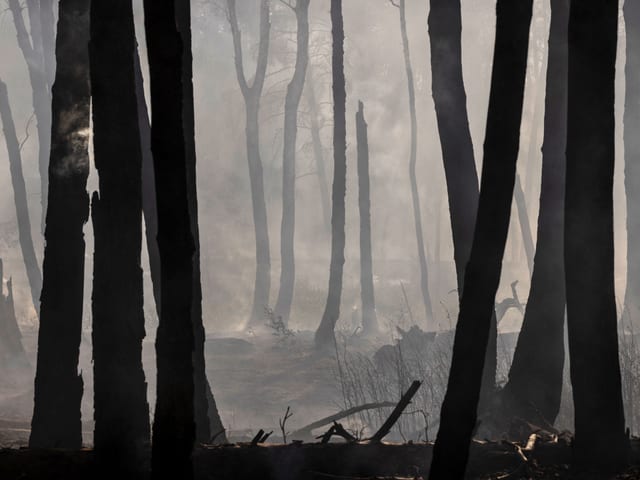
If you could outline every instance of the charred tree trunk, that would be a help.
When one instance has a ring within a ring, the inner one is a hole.
[[[357,165],[359,196],[360,230],[360,273],[363,334],[368,335],[378,332],[378,324],[376,314],[372,262],[371,227],[371,213],[369,163],[369,155],[367,129],[367,125],[364,117],[363,104],[359,101],[359,109],[356,115],[357,153]]]
[[[625,429],[619,362],[614,281],[613,193],[614,155],[614,111],[615,67],[618,21],[618,1],[583,0],[571,3],[569,22],[568,106],[565,225],[565,251],[566,293],[571,376],[575,409],[575,437],[573,445],[575,461],[578,466],[607,470],[619,468],[626,463],[628,446]]]
[[[141,167],[142,163],[135,83],[134,59],[136,46],[131,0],[115,0],[108,2],[91,2],[91,38],[89,46],[93,111],[95,165],[99,174],[99,192],[94,192],[92,199],[92,216],[95,240],[92,308],[93,316],[94,410],[95,427],[94,434],[95,449],[106,467],[134,471],[142,468],[143,449],[149,444],[149,411],[146,394],[146,384],[141,358],[144,335],[143,289],[141,263],[142,207]]]
[[[260,325],[269,302],[271,268],[270,263],[270,253],[268,227],[262,163],[260,155],[259,126],[258,116],[261,96],[267,69],[270,31],[270,0],[261,0],[260,13],[260,38],[255,76],[252,85],[248,84],[243,65],[243,57],[241,41],[241,35],[236,15],[236,0],[227,0],[229,19],[233,39],[236,74],[246,105],[246,138],[254,224],[256,244],[256,274],[251,315],[247,326]]]
[[[193,294],[191,315],[193,324],[194,338],[194,351],[193,355],[194,375],[194,413],[196,425],[196,441],[203,443],[208,443],[213,433],[224,431],[218,436],[218,440],[226,442],[226,437],[206,374],[204,353],[205,333],[202,315],[202,296],[200,260],[196,166],[195,122],[192,73],[191,30],[191,11],[189,2],[176,1],[176,17],[178,30],[182,38],[183,46],[182,68],[183,82],[183,126],[185,137],[185,148],[187,176],[187,192],[189,208],[191,232],[194,240],[195,251],[193,258]]]
[[[79,449],[82,445],[81,422],[81,401],[83,393],[83,379],[77,372],[82,329],[84,291],[85,245],[83,228],[89,217],[89,199],[86,187],[89,170],[90,87],[88,42],[89,38],[89,0],[62,0],[60,4],[56,53],[57,59],[56,79],[52,89],[52,146],[49,167],[49,195],[46,221],[40,320],[33,417],[29,444],[30,448],[56,448]]]
[[[466,104],[466,95],[463,81],[461,36],[462,30],[460,0],[430,0],[430,9],[428,23],[431,50],[432,92],[435,107],[446,180],[452,232],[459,299],[462,295],[466,268],[471,249],[478,206],[478,180]],[[490,336],[485,359],[480,403],[481,407],[487,403],[495,388],[497,336],[497,326],[494,312],[491,318]]]
[[[346,95],[344,69],[344,30],[342,12],[342,0],[331,0],[332,45],[332,62],[334,127],[333,134],[334,166],[334,173],[332,195],[332,230],[331,257],[328,292],[327,300],[321,322],[315,334],[315,342],[316,348],[326,348],[332,346],[335,339],[333,330],[339,318],[343,276],[345,240],[345,206],[346,184]]]
[[[427,262],[425,250],[421,208],[416,174],[417,152],[417,119],[414,80],[410,56],[409,43],[406,24],[406,15],[405,0],[399,0],[399,11],[404,60],[407,79],[410,120],[410,130],[411,134],[410,143],[409,172],[414,221],[420,276],[421,292],[425,314],[426,325],[433,325],[434,320],[433,311],[429,290]]]
[[[145,234],[154,301],[158,320],[160,316],[161,296],[160,262],[159,251],[157,241],[157,232],[158,226],[155,181],[154,177],[153,156],[151,150],[151,136],[150,121],[144,93],[144,83],[137,45],[134,59],[136,96],[142,160],[142,205],[145,227]]]
[[[429,479],[463,479],[468,458],[470,442],[476,422],[483,368],[496,292],[499,284],[503,257],[507,237],[515,179],[527,62],[529,31],[532,13],[532,0],[513,2],[509,0],[498,0],[496,7],[496,34],[490,95],[485,136],[482,180],[476,227],[469,262],[465,270],[465,279],[454,343],[452,361],[447,390],[442,407],[440,425],[434,449]]]
[[[548,56],[542,174],[537,246],[529,296],[522,326],[509,375],[509,381],[503,390],[510,405],[506,413],[526,419],[537,425],[553,424],[559,412],[563,380],[565,295],[563,242],[564,234],[564,196],[567,106],[567,35],[569,12],[569,0],[552,0]]]
[[[325,228],[329,234],[331,231],[331,218],[327,176],[323,148],[320,133],[320,124],[318,120],[318,106],[315,91],[314,79],[310,71],[305,84],[306,88],[306,97],[310,110],[310,128],[312,140],[313,150],[320,195],[322,216]]]
[[[283,161],[283,180],[282,193],[283,205],[281,229],[281,270],[279,291],[274,311],[275,315],[282,318],[283,324],[288,325],[293,298],[295,279],[294,237],[295,229],[295,209],[296,149],[298,110],[304,86],[309,54],[309,30],[308,13],[310,0],[296,0],[295,11],[297,22],[297,48],[295,68],[292,80],[288,85],[285,99]]]
[[[636,332],[640,326],[640,134],[640,68],[640,25],[637,21],[640,17],[640,1],[628,0],[624,4],[624,11],[626,35],[626,58],[625,77],[626,81],[624,117],[625,184],[627,213],[627,279],[623,317],[628,321]]]
[[[37,37],[33,43],[29,37],[22,13],[22,9],[18,0],[8,0],[8,4],[13,16],[17,34],[18,44],[25,59],[32,89],[32,102],[37,125],[38,151],[38,161],[41,185],[42,225],[44,229],[44,217],[46,210],[47,194],[48,166],[50,146],[51,122],[51,98],[47,86],[47,77],[43,57],[38,54]],[[33,31],[39,31],[36,27]],[[40,295],[38,291],[36,298]]]
[[[0,80],[0,117],[7,147],[11,179],[14,195],[19,242],[30,288],[31,296],[34,307],[39,314],[40,304],[39,298],[42,286],[42,278],[33,243],[25,182],[23,172],[20,148],[8,96],[6,84]]]
[[[156,339],[157,371],[157,398],[153,428],[152,477],[158,479],[171,477],[189,479],[193,477],[191,458],[195,437],[194,402],[194,374],[193,359],[194,345],[192,316],[193,298],[193,258],[195,247],[191,227],[187,181],[189,172],[183,120],[183,66],[184,44],[177,27],[174,1],[144,0],[145,24],[150,70],[152,125],[152,141],[158,216],[158,241],[161,263],[161,315]]]

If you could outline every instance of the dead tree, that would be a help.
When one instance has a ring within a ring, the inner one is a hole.
[[[441,410],[440,427],[434,448],[430,479],[463,479],[468,458],[470,442],[476,422],[484,362],[497,289],[499,284],[503,257],[508,231],[515,179],[528,52],[529,30],[532,14],[532,0],[513,2],[509,0],[498,0],[496,7],[496,33],[490,94],[485,137],[482,179],[475,232],[468,265],[465,270],[464,287],[456,330],[451,367],[447,389]]]
[[[465,275],[465,268],[468,262],[472,244],[478,204],[478,180],[466,104],[466,96],[462,71],[462,48],[461,41],[462,25],[460,0],[430,0],[428,23],[431,53],[432,91],[446,180],[459,299],[462,295]],[[497,365],[496,351],[497,347],[497,326],[494,314],[491,320],[491,328],[485,360],[480,405],[486,405],[495,388],[495,377]]]
[[[363,334],[372,334],[378,332],[378,325],[375,307],[375,299],[373,279],[371,233],[371,212],[369,169],[369,154],[367,132],[367,126],[364,116],[363,104],[359,101],[359,107],[356,117],[357,151],[357,164],[360,220],[360,273]]]
[[[7,294],[4,293],[3,264],[2,259],[0,259],[0,359],[2,362],[2,368],[6,369],[30,367],[22,342],[22,336],[16,318],[14,306],[12,281],[11,277],[7,281]]]
[[[260,324],[264,316],[264,312],[269,303],[271,269],[269,239],[262,163],[260,155],[259,126],[258,117],[261,97],[265,79],[268,61],[269,39],[271,26],[270,19],[270,0],[261,0],[260,9],[260,32],[257,62],[253,83],[249,87],[243,64],[243,53],[241,41],[241,35],[236,14],[236,0],[227,0],[228,14],[233,40],[235,65],[238,81],[245,101],[246,111],[246,133],[247,155],[249,168],[256,247],[256,272],[252,310],[248,325],[253,326]]]
[[[29,446],[33,448],[56,448],[79,449],[82,445],[81,422],[81,401],[83,393],[83,379],[77,372],[82,329],[84,290],[85,246],[83,228],[89,217],[89,198],[86,188],[89,169],[90,88],[88,43],[89,39],[89,2],[85,0],[64,0],[60,2],[56,54],[56,76],[52,91],[52,137],[49,170],[45,241],[37,363],[34,391],[34,408]]]
[[[640,25],[637,20],[640,16],[640,1],[627,0],[623,6],[625,20],[626,46],[624,126],[625,183],[627,214],[626,220],[627,232],[627,279],[623,317],[627,319],[635,330],[640,326],[640,204],[639,200],[640,184],[640,127],[640,63],[637,58],[640,53]]]
[[[345,206],[346,184],[346,95],[344,69],[344,29],[342,13],[342,0],[331,0],[332,44],[333,111],[334,119],[333,137],[334,167],[332,198],[332,214],[331,257],[327,300],[321,322],[315,334],[315,342],[316,348],[325,348],[333,346],[335,326],[340,314],[340,305],[342,290],[345,241]]]
[[[581,467],[613,471],[625,464],[627,457],[627,442],[621,390],[614,281],[613,188],[614,162],[614,109],[615,69],[618,23],[618,1],[584,0],[571,3],[569,20],[568,51],[568,95],[564,251],[570,368],[575,409],[574,460]]]
[[[145,335],[141,259],[142,188],[141,183],[142,160],[135,83],[135,35],[131,0],[116,0],[108,2],[91,2],[91,38],[89,44],[95,162],[99,175],[99,192],[94,192],[92,199],[92,217],[94,232],[94,272],[92,302],[93,324],[94,404],[94,441],[96,452],[106,467],[134,471],[143,468],[143,452],[149,441],[149,409],[147,401],[145,376],[142,366],[142,342]]]
[[[192,315],[193,299],[193,258],[195,247],[191,227],[187,182],[188,176],[187,153],[183,120],[184,109],[183,70],[184,41],[177,27],[175,5],[173,1],[144,0],[145,25],[149,62],[152,118],[151,141],[154,164],[158,218],[158,241],[161,263],[161,314],[156,340],[157,376],[157,397],[153,429],[152,464],[152,477],[157,479],[170,477],[189,479],[193,477],[191,458],[195,437],[194,410],[194,376],[193,357],[194,345]]]
[[[35,251],[32,236],[25,182],[22,168],[21,149],[16,132],[6,84],[0,80],[0,117],[7,147],[11,180],[13,189],[19,240],[21,251],[30,288],[32,301],[37,313],[40,309],[39,299],[42,286],[42,277]]]
[[[522,239],[524,247],[528,270],[530,275],[532,274],[533,270],[535,250],[533,242],[527,207],[525,196],[519,174],[517,174],[514,189],[514,195]]]
[[[297,22],[296,57],[294,73],[292,78],[288,85],[285,100],[284,125],[283,158],[282,211],[281,236],[281,270],[279,290],[274,312],[277,317],[281,317],[284,324],[288,325],[293,298],[295,279],[295,266],[294,243],[295,221],[296,148],[298,113],[299,106],[304,86],[309,56],[309,29],[308,14],[310,0],[296,0],[294,10]]]
[[[390,2],[399,8],[400,23],[406,75],[407,79],[411,137],[410,142],[409,173],[413,211],[420,276],[421,291],[427,325],[432,325],[434,321],[432,304],[429,292],[428,272],[422,221],[422,217],[416,172],[417,156],[417,118],[414,79],[410,55],[409,43],[406,22],[406,11],[405,0],[398,0],[398,4],[393,0]]]
[[[8,0],[8,5],[13,17],[17,35],[17,42],[25,60],[32,89],[32,103],[36,121],[38,144],[38,163],[41,180],[41,187],[42,223],[44,228],[44,216],[46,211],[48,168],[51,128],[51,99],[48,89],[47,78],[52,79],[50,65],[48,76],[41,48],[44,46],[42,31],[38,26],[36,19],[42,24],[40,16],[34,12],[30,17],[34,19],[34,24],[30,26],[35,38],[30,38],[23,16],[19,0]],[[47,35],[47,40],[52,45],[48,48],[53,48],[53,36]],[[45,7],[45,21],[49,22],[47,15],[48,7]],[[30,6],[33,12],[35,3],[31,2]],[[53,20],[52,15],[50,28],[53,29]],[[39,296],[39,292],[35,295]]]
[[[552,0],[545,102],[545,116],[541,191],[536,250],[530,293],[508,380],[503,392],[510,408],[504,413],[526,419],[535,424],[553,424],[559,412],[563,380],[565,295],[563,242],[564,234],[564,194],[567,106],[567,38],[569,11],[569,0]]]

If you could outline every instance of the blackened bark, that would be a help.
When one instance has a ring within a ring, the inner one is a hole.
[[[535,424],[553,424],[559,412],[563,382],[565,294],[563,245],[564,233],[564,194],[567,106],[567,35],[569,12],[569,0],[552,0],[545,102],[545,116],[541,191],[536,250],[530,293],[509,376],[509,380],[504,390],[510,406],[506,413],[526,419]]]
[[[640,17],[640,2],[632,0],[626,0],[623,7],[624,11],[626,36],[626,47],[624,129],[625,182],[627,215],[627,278],[623,316],[637,332],[640,325],[640,134],[640,67],[640,25],[638,21]]]
[[[584,0],[570,3],[568,58],[568,106],[565,214],[565,262],[567,313],[570,366],[575,412],[574,460],[577,465],[607,470],[618,468],[626,462],[627,450],[618,352],[617,324],[614,285],[613,181],[614,167],[614,113],[615,67],[618,21],[618,2],[614,0]]]
[[[133,471],[143,468],[143,451],[149,442],[149,411],[146,394],[146,384],[141,358],[144,335],[143,288],[141,263],[142,209],[141,167],[142,163],[135,82],[134,60],[136,45],[131,0],[115,0],[108,2],[92,1],[91,9],[90,70],[93,112],[95,164],[99,174],[99,192],[94,192],[92,199],[92,218],[95,238],[92,306],[93,318],[94,414],[95,423],[94,438],[95,449],[105,467]]]
[[[42,226],[44,229],[44,217],[46,210],[48,174],[48,166],[50,146],[51,122],[51,98],[47,86],[47,77],[42,56],[38,55],[37,50],[29,36],[24,20],[19,0],[8,0],[8,4],[13,16],[16,30],[18,43],[26,63],[32,89],[32,101],[36,122],[38,145],[38,162],[41,181]],[[39,291],[35,297],[39,296]]]
[[[160,317],[161,295],[160,260],[157,239],[157,217],[156,194],[153,161],[153,156],[151,150],[151,134],[150,121],[144,93],[144,83],[137,45],[134,60],[138,121],[140,136],[142,163],[142,205],[145,227],[145,234],[154,301],[158,320]]]
[[[202,315],[202,295],[200,261],[200,244],[199,237],[196,162],[195,123],[192,71],[191,30],[191,17],[190,2],[176,1],[176,23],[182,39],[183,49],[182,65],[183,107],[183,126],[185,138],[185,148],[187,176],[187,194],[188,198],[191,232],[193,237],[195,249],[193,257],[193,293],[191,314],[194,334],[194,351],[193,355],[194,375],[194,411],[196,426],[196,441],[203,443],[208,443],[212,435],[224,429],[206,376],[204,352],[205,334]],[[224,432],[218,436],[220,441],[227,441]]]
[[[367,129],[362,102],[359,102],[359,107],[356,117],[357,151],[357,164],[359,199],[360,229],[360,273],[363,333],[367,335],[378,332],[378,325],[375,307],[375,300],[373,278],[371,232],[371,213],[369,163],[369,155]]]
[[[399,0],[399,10],[401,33],[406,74],[407,78],[410,119],[410,130],[411,134],[410,141],[409,174],[413,211],[420,276],[421,292],[425,314],[426,325],[433,326],[434,321],[432,304],[429,292],[428,272],[422,223],[422,217],[416,172],[417,154],[417,118],[414,80],[411,62],[408,36],[406,24],[406,15],[405,0]]]
[[[49,194],[45,232],[45,244],[37,364],[35,383],[34,408],[29,446],[33,448],[57,448],[78,449],[82,445],[81,422],[81,401],[83,393],[83,379],[78,373],[78,362],[82,331],[84,290],[85,246],[83,230],[89,214],[89,199],[86,187],[89,170],[90,89],[88,44],[89,38],[89,0],[62,0],[59,5],[59,17],[56,52],[57,60],[56,78],[52,90],[52,144],[49,167]]]
[[[310,128],[312,139],[313,150],[319,189],[323,222],[327,233],[331,233],[331,209],[329,197],[327,175],[323,147],[320,134],[320,124],[318,120],[318,106],[315,91],[315,83],[311,71],[307,76],[306,85],[306,97],[310,112]]]
[[[187,185],[188,171],[183,120],[183,41],[177,28],[174,0],[144,0],[145,24],[150,71],[152,126],[152,149],[154,163],[158,218],[158,240],[161,262],[161,315],[156,340],[157,376],[157,398],[153,429],[152,478],[180,478],[189,479],[193,477],[191,454],[195,440],[193,351],[194,347],[192,315],[193,297],[193,256],[195,249],[191,226]]]
[[[532,13],[532,0],[513,2],[509,0],[498,0],[496,7],[496,34],[490,94],[485,137],[482,179],[476,227],[469,262],[465,270],[465,279],[455,337],[450,375],[440,417],[440,428],[436,440],[430,474],[430,480],[464,478],[471,438],[476,422],[483,367],[496,293],[498,287],[509,224],[515,179],[527,62],[529,31]]]
[[[279,291],[274,311],[277,317],[281,317],[285,325],[288,325],[294,291],[295,275],[294,237],[295,229],[295,207],[296,149],[298,110],[304,86],[309,54],[309,30],[308,13],[310,0],[296,0],[295,9],[297,24],[297,50],[295,67],[293,77],[288,85],[285,99],[283,157],[283,184],[282,189],[283,207],[281,229],[281,270]]]
[[[454,257],[459,298],[462,297],[466,266],[468,262],[472,244],[479,196],[478,180],[466,105],[466,98],[462,70],[462,52],[461,39],[462,29],[460,0],[430,0],[430,7],[428,23],[431,53],[432,90],[444,166],[454,249]],[[495,389],[497,334],[496,318],[494,313],[491,319],[491,327],[488,346],[485,358],[480,406],[486,405]]]
[[[334,168],[332,196],[332,232],[331,255],[328,294],[321,322],[315,334],[315,342],[316,348],[325,348],[333,346],[335,325],[339,317],[343,277],[345,236],[346,158],[346,96],[344,66],[344,29],[342,13],[342,0],[331,0],[332,44],[332,83],[334,125],[333,134]]]
[[[250,181],[256,245],[256,274],[251,315],[247,326],[257,326],[263,322],[265,310],[269,304],[270,282],[271,271],[269,239],[262,164],[259,148],[259,125],[258,118],[261,96],[267,69],[270,31],[270,0],[261,0],[260,11],[260,36],[256,68],[253,84],[249,86],[244,72],[241,39],[241,35],[236,15],[236,0],[227,0],[229,19],[233,39],[235,67],[238,80],[246,104],[246,139]]]
[[[31,294],[33,304],[38,314],[40,309],[39,298],[42,286],[42,277],[35,251],[32,237],[25,182],[23,172],[20,148],[8,96],[7,85],[0,79],[0,117],[7,147],[11,180],[13,189],[19,240],[20,245]]]

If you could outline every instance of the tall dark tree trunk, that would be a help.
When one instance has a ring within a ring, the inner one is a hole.
[[[340,315],[340,305],[342,289],[344,260],[345,238],[345,207],[346,185],[346,96],[344,66],[344,29],[342,13],[342,0],[331,0],[332,46],[333,109],[334,119],[333,139],[334,161],[334,169],[332,195],[332,232],[331,255],[328,294],[324,311],[321,322],[315,334],[315,342],[316,348],[327,348],[334,344],[334,329]]]
[[[305,83],[306,89],[306,97],[310,112],[310,128],[312,139],[313,150],[320,195],[322,216],[324,225],[327,232],[330,233],[331,229],[331,209],[329,197],[327,175],[323,147],[320,134],[320,124],[318,118],[318,105],[315,90],[315,82],[310,70]]]
[[[57,59],[56,79],[52,89],[52,146],[49,167],[49,194],[45,233],[45,245],[37,365],[35,381],[34,408],[29,446],[33,448],[59,448],[78,449],[82,446],[81,423],[81,401],[83,393],[83,379],[77,372],[82,329],[84,289],[85,249],[83,229],[89,214],[89,199],[86,187],[89,170],[90,87],[88,42],[89,38],[89,0],[62,0],[60,4],[56,53]]]
[[[613,186],[614,162],[614,110],[615,68],[618,21],[618,2],[614,0],[584,0],[571,3],[569,22],[568,107],[565,224],[565,256],[566,290],[570,367],[575,413],[574,457],[578,465],[608,470],[618,468],[626,462],[627,450],[618,351],[617,324],[614,285]]]
[[[567,36],[570,0],[552,0],[545,104],[545,117],[541,192],[536,251],[530,293],[509,376],[504,392],[510,405],[507,414],[524,418],[535,424],[553,424],[559,412],[563,380],[565,294],[563,240],[564,236],[564,196],[567,106]]]
[[[155,181],[154,177],[153,156],[151,150],[151,134],[150,121],[144,93],[144,81],[139,57],[137,46],[134,58],[136,96],[142,160],[142,205],[145,227],[145,234],[154,301],[158,318],[160,317],[161,295],[160,263],[159,250],[157,242],[157,232],[158,226]]]
[[[157,397],[153,429],[152,478],[193,478],[191,455],[195,438],[194,399],[194,373],[193,360],[194,344],[192,314],[193,300],[193,257],[195,250],[189,206],[187,152],[183,120],[183,66],[184,42],[177,28],[174,0],[145,0],[144,5],[146,34],[150,71],[152,126],[152,141],[158,216],[158,240],[161,262],[161,314],[156,340],[157,376]]]
[[[43,57],[38,54],[38,40],[42,45],[42,41],[39,35],[34,40],[30,39],[24,20],[19,0],[8,0],[8,4],[13,16],[17,34],[17,41],[25,59],[32,89],[32,102],[37,125],[38,151],[38,161],[41,184],[42,225],[44,228],[44,212],[46,212],[48,169],[51,127],[51,99],[47,85],[47,77]],[[42,31],[36,27],[34,31]]]
[[[414,80],[409,47],[409,43],[406,22],[406,13],[405,0],[399,0],[399,10],[401,33],[406,74],[407,78],[410,119],[410,130],[411,134],[410,141],[409,176],[411,187],[411,192],[418,259],[420,274],[421,293],[425,312],[426,325],[434,326],[433,308],[429,292],[428,272],[422,223],[422,215],[416,174],[417,152],[417,118]]]
[[[509,0],[498,0],[496,7],[496,34],[490,95],[485,136],[483,168],[476,227],[469,262],[465,270],[465,279],[454,343],[452,361],[447,390],[441,410],[440,427],[434,448],[430,479],[464,479],[472,433],[475,428],[484,361],[497,288],[499,284],[503,257],[508,231],[515,179],[528,52],[529,30],[532,13],[532,0],[513,2]]]
[[[246,138],[254,224],[256,245],[256,274],[251,315],[247,326],[260,325],[264,317],[265,310],[269,304],[270,282],[271,271],[268,227],[262,163],[260,155],[259,126],[258,116],[261,96],[267,69],[270,31],[270,0],[261,0],[260,11],[260,37],[256,69],[253,84],[249,86],[244,69],[241,36],[236,14],[236,0],[227,0],[229,19],[233,38],[235,66],[238,80],[246,105]]]
[[[428,24],[431,51],[432,91],[442,152],[450,214],[458,290],[458,297],[462,296],[466,268],[471,249],[478,205],[478,180],[466,104],[466,96],[462,71],[462,54],[461,37],[462,29],[460,0],[430,0]],[[485,359],[480,403],[481,407],[487,403],[495,388],[497,336],[495,313],[491,319],[490,337]]]
[[[363,334],[368,335],[378,332],[378,325],[375,307],[375,300],[373,279],[371,233],[371,213],[369,163],[369,155],[367,129],[362,102],[359,102],[359,107],[356,117],[357,151],[357,163],[360,221],[360,273]]]
[[[13,189],[19,240],[23,259],[28,280],[33,304],[38,313],[40,309],[39,298],[42,286],[42,277],[33,243],[25,182],[23,173],[20,147],[10,106],[6,84],[0,80],[0,117],[7,147],[11,180]]]
[[[194,411],[196,426],[196,441],[208,444],[213,433],[218,433],[218,441],[226,441],[226,437],[206,374],[204,353],[205,333],[202,315],[202,296],[200,260],[196,166],[195,122],[192,73],[191,28],[191,17],[190,2],[176,1],[176,19],[178,30],[182,38],[183,46],[182,68],[183,102],[183,126],[185,137],[185,148],[187,176],[187,192],[189,208],[191,232],[193,237],[195,249],[193,260],[193,295],[191,312],[194,334],[194,351],[193,355],[194,375]]]
[[[625,76],[626,80],[624,118],[625,183],[627,215],[627,278],[623,316],[637,332],[640,326],[640,134],[640,70],[640,25],[638,21],[640,17],[640,3],[636,0],[626,0],[623,7],[624,11],[626,36],[626,59]]]
[[[283,322],[288,325],[293,298],[295,279],[294,235],[295,231],[295,209],[296,147],[298,110],[304,86],[309,54],[309,30],[308,13],[310,0],[296,0],[295,9],[297,24],[297,50],[295,67],[293,77],[288,85],[285,100],[283,156],[283,207],[281,229],[281,270],[279,291],[274,311],[277,316],[282,318]]]
[[[91,2],[91,39],[89,44],[94,134],[94,157],[99,176],[99,192],[94,192],[92,199],[92,216],[95,240],[92,308],[93,316],[94,410],[95,427],[94,434],[95,449],[106,466],[133,472],[142,468],[143,449],[149,444],[149,411],[146,394],[146,384],[141,358],[144,335],[143,288],[141,263],[142,211],[141,167],[142,163],[135,82],[134,60],[136,48],[131,0],[116,0],[108,2]]]

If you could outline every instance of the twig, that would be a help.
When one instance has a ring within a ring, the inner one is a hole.
[[[287,420],[294,414],[290,411],[290,406],[288,406],[286,410],[285,414],[283,418],[279,419],[279,424],[282,434],[283,439],[283,443],[286,444],[287,442],[286,424]]]

